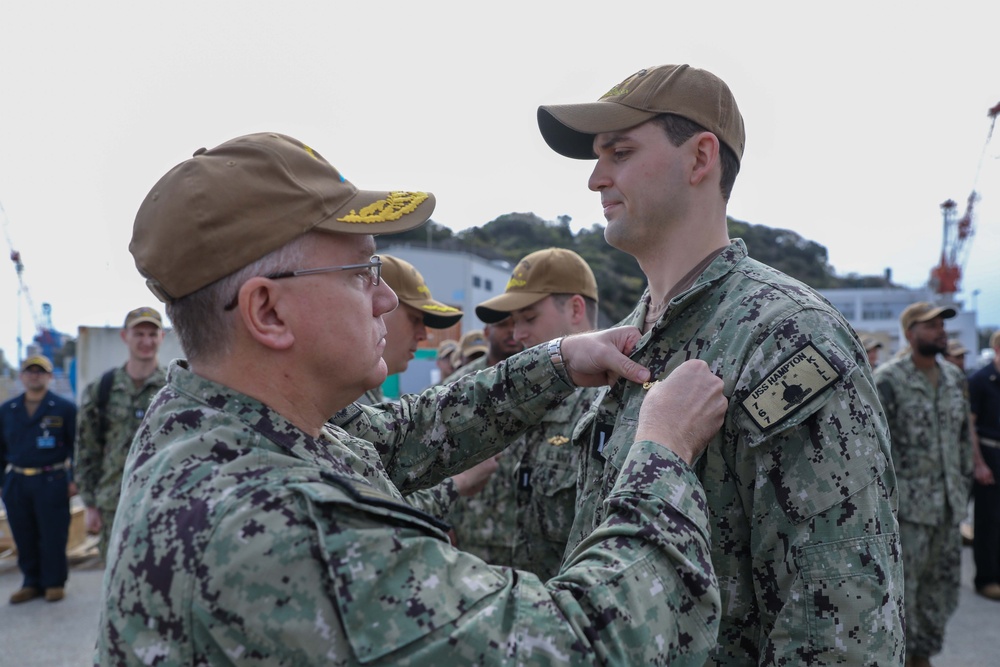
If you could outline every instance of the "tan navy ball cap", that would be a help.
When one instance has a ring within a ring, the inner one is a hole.
[[[193,157],[175,166],[157,182],[141,204],[134,223],[130,250],[140,273],[147,279],[147,285],[161,301],[168,302],[186,296],[240,269],[311,230],[360,234],[388,234],[418,227],[430,218],[436,201],[431,193],[419,192],[358,190],[315,150],[290,136],[274,133],[259,133],[237,137],[210,150],[198,149]]]
[[[567,157],[582,159],[594,159],[593,142],[595,134],[628,129],[645,122],[662,113],[676,114],[695,122],[713,133],[734,152],[738,161],[742,160],[745,142],[744,122],[732,93],[726,83],[710,72],[683,64],[679,65],[663,65],[641,70],[615,86],[596,102],[540,106],[537,112],[538,124],[544,139],[553,150]]]
[[[154,309],[149,307],[139,307],[129,312],[126,316],[124,323],[123,328],[127,329],[142,323],[147,322],[162,328],[162,319],[160,313]]]
[[[51,373],[53,370],[53,364],[46,356],[40,355],[33,355],[26,358],[21,364],[20,369],[22,372],[33,366],[37,366],[43,369],[47,373]]]
[[[959,341],[955,339],[949,340],[945,354],[949,356],[960,356],[968,353],[968,349]]]
[[[436,329],[445,329],[457,323],[464,314],[458,309],[434,300],[421,274],[413,265],[399,258],[387,255],[380,255],[382,262],[381,277],[393,289],[400,301],[420,311],[423,315],[424,324],[428,327]]]
[[[574,251],[560,248],[548,248],[530,254],[521,259],[514,269],[503,294],[484,301],[476,307],[476,313],[480,320],[488,324],[497,323],[507,318],[512,312],[529,306],[552,294],[579,294],[598,301],[598,290],[595,277],[586,261]]]
[[[488,353],[489,349],[485,336],[484,330],[472,330],[463,335],[458,348],[453,355],[452,361],[455,366],[461,365],[463,361]]]
[[[880,341],[875,338],[871,336],[862,336],[861,341],[866,351],[870,351],[874,349],[879,349],[883,347],[883,345]]]
[[[940,316],[946,319],[952,318],[956,315],[956,311],[950,307],[939,307],[927,302],[917,302],[907,307],[902,313],[900,319],[902,330],[907,331],[913,324],[928,321]]]
[[[446,358],[450,359],[455,351],[459,348],[459,341],[452,339],[445,339],[437,346],[436,359],[442,359]]]

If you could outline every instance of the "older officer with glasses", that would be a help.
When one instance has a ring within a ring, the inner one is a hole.
[[[709,560],[703,490],[689,466],[719,425],[726,405],[719,379],[695,361],[649,392],[652,417],[643,417],[624,473],[610,495],[610,517],[559,576],[544,584],[535,576],[491,566],[450,546],[444,524],[405,503],[400,493],[428,486],[499,451],[577,385],[648,380],[648,373],[624,356],[640,337],[632,327],[574,337],[539,346],[449,387],[433,388],[396,404],[399,441],[377,447],[326,422],[330,416],[385,379],[383,315],[397,306],[397,297],[382,280],[372,234],[408,230],[428,220],[435,202],[428,192],[360,192],[310,146],[278,133],[238,137],[175,166],[152,188],[137,213],[130,250],[152,290],[163,300],[188,359],[171,363],[167,385],[156,397],[131,449],[109,551],[95,664],[137,665],[246,664],[591,664],[596,662],[699,664],[713,639],[720,598]],[[355,407],[359,421],[372,408]]]

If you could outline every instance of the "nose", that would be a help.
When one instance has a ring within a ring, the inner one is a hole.
[[[422,320],[416,328],[415,335],[417,340],[420,341],[426,340],[428,336],[426,326]]]
[[[380,281],[379,285],[374,288],[373,303],[373,312],[376,317],[381,316],[394,310],[398,305],[398,299],[395,293],[385,281]]]
[[[610,186],[611,182],[606,170],[601,159],[598,159],[588,180],[588,187],[591,191],[598,192]]]

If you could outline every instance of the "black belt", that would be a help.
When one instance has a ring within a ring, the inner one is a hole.
[[[21,467],[8,464],[6,468],[6,472],[12,472],[27,476],[33,476],[59,470],[69,470],[72,466],[70,459],[67,459],[61,463],[40,467]]]

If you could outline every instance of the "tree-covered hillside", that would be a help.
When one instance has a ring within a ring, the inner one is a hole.
[[[598,224],[573,234],[566,216],[554,221],[546,221],[532,213],[508,213],[485,224],[456,233],[431,221],[421,228],[406,233],[376,238],[380,246],[403,242],[413,245],[468,252],[490,259],[503,259],[513,264],[531,252],[549,247],[565,247],[576,251],[590,264],[598,283],[602,310],[611,322],[616,322],[629,313],[645,288],[645,279],[636,261],[629,255],[609,246],[604,239],[604,227]],[[750,255],[818,289],[838,287],[874,287],[888,284],[882,276],[837,276],[829,265],[826,247],[803,238],[793,231],[776,229],[728,219],[730,238],[742,238],[746,243]]]

